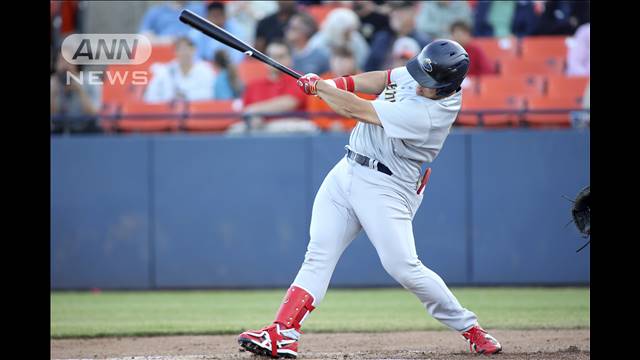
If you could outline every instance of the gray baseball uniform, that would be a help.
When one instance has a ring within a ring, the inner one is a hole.
[[[423,265],[417,256],[412,227],[412,220],[422,201],[423,194],[417,194],[422,164],[433,161],[442,147],[461,105],[461,92],[440,100],[431,100],[415,94],[417,84],[403,66],[390,71],[386,88],[372,103],[383,127],[359,122],[353,130],[347,148],[384,164],[393,172],[393,176],[361,165],[347,157],[340,160],[327,176],[318,191],[313,206],[310,228],[310,240],[304,262],[293,284],[306,290],[315,297],[315,307],[321,302],[326,292],[333,271],[342,253],[363,228],[374,246],[386,271],[398,282],[417,296],[432,316],[454,330],[464,331],[477,323],[476,315],[462,306],[437,274]]]

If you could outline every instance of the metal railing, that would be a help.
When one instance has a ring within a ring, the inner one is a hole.
[[[332,111],[310,112],[300,111],[261,113],[254,113],[250,115],[239,112],[221,112],[193,113],[184,111],[172,113],[125,113],[118,112],[110,114],[102,114],[91,116],[87,115],[75,116],[55,115],[51,117],[52,127],[79,124],[90,122],[111,122],[117,124],[122,119],[143,121],[148,120],[177,120],[180,124],[179,128],[183,128],[182,123],[187,120],[235,119],[246,120],[251,117],[280,118],[299,118],[311,120],[316,117],[337,118],[345,118]],[[533,110],[523,109],[492,109],[462,110],[459,115],[475,115],[478,119],[476,126],[483,127],[485,124],[484,117],[488,115],[514,115],[518,118],[515,124],[524,127],[530,125],[526,115],[543,114],[569,115],[572,119],[568,125],[579,127],[588,126],[590,110],[581,108],[550,108]],[[455,125],[461,125],[456,121]]]

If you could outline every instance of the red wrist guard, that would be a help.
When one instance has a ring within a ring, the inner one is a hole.
[[[349,76],[345,76],[332,79],[336,85],[337,88],[343,90],[350,92],[354,92],[355,90],[355,84],[352,76],[348,75]]]

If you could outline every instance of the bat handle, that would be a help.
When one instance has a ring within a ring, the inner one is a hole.
[[[287,74],[296,79],[298,79],[302,77],[303,75],[293,70],[286,68],[288,69],[284,70],[286,74]]]

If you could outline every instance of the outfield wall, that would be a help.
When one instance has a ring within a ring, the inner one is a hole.
[[[315,136],[225,137],[210,135],[51,137],[51,286],[55,289],[115,288],[130,289],[236,287],[281,287],[290,284],[304,258],[313,198],[325,175],[343,154],[347,134]],[[416,247],[422,262],[454,285],[523,284],[589,284],[590,247],[577,254],[574,251],[584,243],[573,226],[565,227],[570,218],[570,203],[562,195],[572,197],[589,182],[589,131],[580,130],[521,130],[457,131],[451,134],[437,160],[421,207],[414,220]],[[387,286],[396,284],[384,271],[370,242],[361,234],[345,252],[332,278],[332,286]]]

